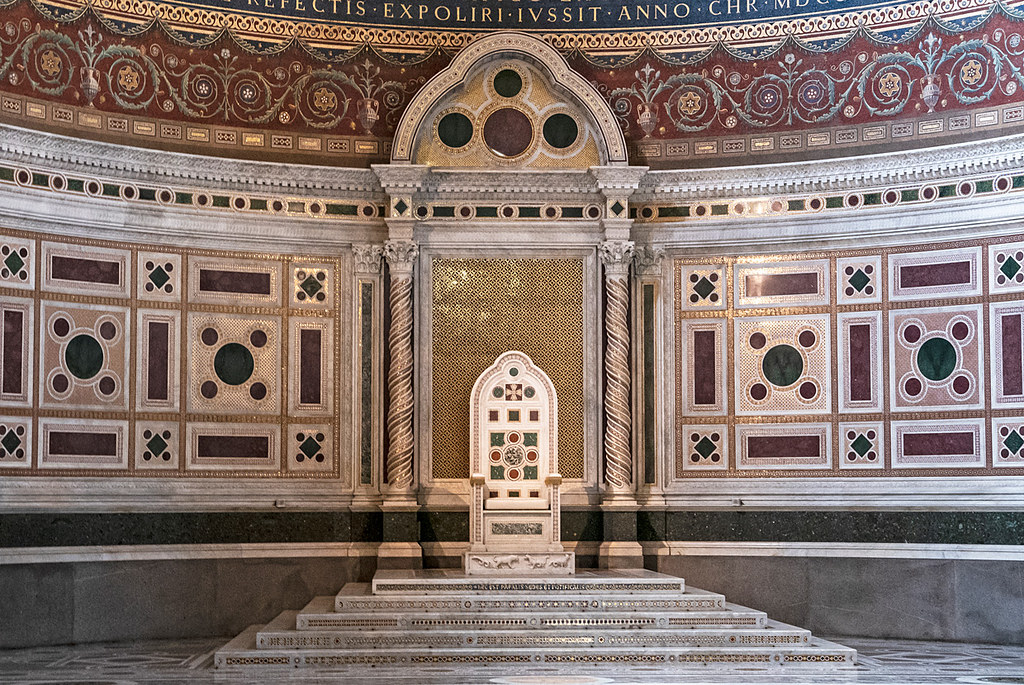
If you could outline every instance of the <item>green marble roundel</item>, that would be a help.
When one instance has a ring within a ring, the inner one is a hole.
[[[778,344],[768,350],[762,361],[762,370],[766,379],[777,387],[786,387],[792,385],[801,377],[804,367],[803,357],[798,350],[788,344]]]
[[[250,378],[254,370],[254,359],[250,351],[242,345],[237,343],[227,343],[218,350],[214,359],[214,370],[220,380],[228,385],[240,385]]]
[[[104,355],[101,344],[91,335],[81,334],[76,336],[69,341],[65,350],[65,362],[69,371],[76,377],[80,379],[88,379],[97,375],[103,367]]]
[[[918,351],[916,363],[921,373],[928,379],[934,381],[941,381],[949,377],[955,369],[957,360],[956,348],[945,338],[935,337],[929,339],[923,343]]]

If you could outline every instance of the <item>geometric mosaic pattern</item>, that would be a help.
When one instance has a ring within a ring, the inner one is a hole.
[[[829,320],[827,315],[810,315],[797,317],[736,318],[735,322],[736,386],[736,414],[824,413],[830,410],[830,371]]]
[[[688,265],[683,268],[681,276],[686,288],[682,307],[689,309],[716,310],[725,309],[726,305],[727,289],[724,266],[720,265],[705,266]]]
[[[0,344],[0,474],[12,468],[26,475],[133,475],[164,477],[286,476],[318,478],[343,476],[348,467],[340,459],[338,403],[338,259],[240,256],[210,252],[195,255],[186,250],[138,250],[126,244],[102,245],[24,235],[0,236],[0,290]]]

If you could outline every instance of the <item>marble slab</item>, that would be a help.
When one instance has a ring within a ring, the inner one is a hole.
[[[463,572],[450,569],[432,569],[428,570],[396,570],[378,571],[372,582],[372,594],[379,596],[419,593],[434,595],[459,593],[464,594],[526,593],[531,594],[602,594],[607,592],[626,593],[681,593],[685,591],[684,579],[641,569],[581,571],[568,578],[524,578],[515,574],[480,577],[467,577]]]

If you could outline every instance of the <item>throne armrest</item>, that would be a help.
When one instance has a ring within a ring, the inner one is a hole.
[[[551,473],[546,476],[545,480],[545,484],[551,486],[560,486],[562,482],[562,476],[558,473]]]
[[[470,475],[470,483],[472,487],[483,486],[486,478],[484,474],[480,473],[475,473]]]

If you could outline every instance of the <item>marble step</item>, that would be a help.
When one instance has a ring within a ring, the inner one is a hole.
[[[684,579],[642,569],[580,571],[572,576],[557,578],[546,578],[515,576],[465,576],[461,570],[447,569],[432,569],[417,571],[377,571],[372,582],[372,594],[378,596],[418,594],[428,596],[460,594],[517,594],[558,596],[562,595],[621,594],[679,594],[685,592]]]
[[[357,628],[346,630],[296,630],[297,611],[285,611],[260,630],[257,637],[257,649],[342,649],[346,650],[400,648],[444,649],[448,648],[569,647],[587,649],[667,647],[760,646],[774,647],[809,644],[810,631],[772,621],[764,628],[725,629],[721,628],[613,630],[589,628],[542,630],[489,630],[485,629],[439,630],[366,630]]]
[[[333,611],[333,597],[323,596],[315,599],[297,614],[297,630],[463,630],[467,629],[501,631],[516,630],[553,630],[570,628],[622,629],[662,628],[666,629],[715,628],[765,628],[767,621],[766,613],[727,603],[723,608],[709,611],[680,611],[618,612],[610,611],[588,612],[470,611],[464,612],[458,609],[406,612],[382,610],[371,612],[346,611],[339,613]]]
[[[408,648],[343,650],[323,649],[256,649],[256,642],[260,627],[253,625],[215,653],[214,666],[223,669],[241,668],[251,673],[258,669],[354,666],[389,666],[411,667],[433,665],[504,665],[516,667],[520,673],[528,673],[530,667],[631,666],[661,667],[667,670],[687,669],[697,665],[714,668],[733,669],[739,666],[783,667],[787,669],[853,666],[856,661],[856,651],[818,638],[812,638],[808,644],[789,646],[669,647],[612,648],[585,650],[574,648],[449,648],[412,651]]]
[[[404,612],[457,610],[463,612],[483,611],[516,612],[522,611],[539,612],[571,611],[575,612],[682,611],[707,611],[724,609],[726,602],[723,595],[689,587],[682,593],[674,596],[629,594],[605,594],[598,597],[579,594],[553,597],[492,594],[487,596],[475,594],[429,595],[413,593],[402,595],[374,596],[371,583],[347,583],[334,599],[334,610],[338,612]]]

